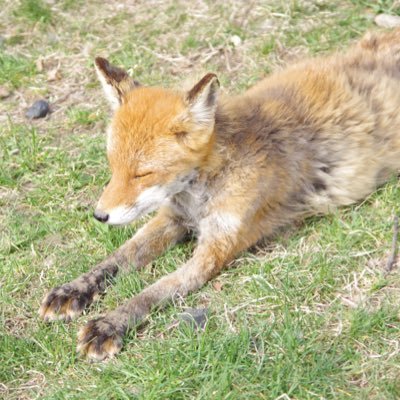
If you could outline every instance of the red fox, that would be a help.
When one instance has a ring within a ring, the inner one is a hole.
[[[124,334],[143,320],[153,307],[200,288],[241,252],[288,223],[308,215],[326,213],[335,207],[351,204],[364,198],[400,169],[400,29],[389,33],[368,35],[346,53],[308,60],[271,75],[241,95],[218,97],[219,82],[215,74],[206,74],[189,92],[145,86],[132,79],[123,69],[113,66],[104,58],[96,58],[95,65],[99,79],[115,112],[107,136],[107,153],[112,176],[99,201],[93,216],[99,221],[113,225],[128,224],[150,212],[157,211],[156,215],[116,252],[89,272],[49,292],[41,304],[40,315],[46,320],[75,318],[101,293],[116,274],[125,270],[144,267],[191,231],[197,236],[197,245],[192,256],[185,264],[156,282],[116,309],[88,323],[78,334],[78,351],[90,358],[100,360],[115,355],[121,348]]]

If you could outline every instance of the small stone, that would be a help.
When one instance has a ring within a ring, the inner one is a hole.
[[[29,119],[43,118],[44,117],[49,113],[50,109],[49,104],[47,101],[43,100],[37,100],[39,101],[35,101],[31,107],[29,107],[25,114],[25,116]]]
[[[6,87],[2,86],[0,86],[0,99],[3,99],[9,97],[11,93]]]
[[[230,41],[235,47],[239,46],[242,42],[242,40],[238,35],[234,35],[230,37]]]
[[[400,25],[400,16],[396,16],[387,14],[378,14],[375,18],[375,22],[378,26],[386,28],[392,28],[399,27]]]
[[[205,326],[208,318],[208,308],[199,308],[197,309],[193,308],[189,308],[183,313],[179,314],[179,318],[180,320],[189,324],[194,328],[197,329],[204,329]]]

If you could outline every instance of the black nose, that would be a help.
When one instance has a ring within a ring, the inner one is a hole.
[[[100,210],[95,210],[94,214],[93,215],[98,221],[102,222],[106,222],[109,218],[109,214],[106,213]]]

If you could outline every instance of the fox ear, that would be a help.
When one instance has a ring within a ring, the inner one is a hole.
[[[189,107],[190,114],[194,122],[199,125],[205,126],[209,126],[214,123],[215,114],[217,103],[217,97],[219,86],[219,82],[216,75],[212,73],[208,73],[187,93],[186,97]]]
[[[107,98],[109,101],[113,110],[117,109],[122,104],[127,93],[136,87],[141,85],[139,83],[131,78],[125,70],[112,65],[105,59],[100,57],[96,57],[95,62],[95,66],[97,74]]]

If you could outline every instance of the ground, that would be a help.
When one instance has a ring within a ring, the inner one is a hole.
[[[122,354],[107,363],[90,364],[75,355],[76,332],[86,321],[119,304],[186,260],[194,243],[182,244],[142,271],[122,276],[100,301],[75,322],[46,324],[39,320],[37,310],[46,291],[83,273],[131,236],[136,226],[116,229],[98,223],[91,217],[95,202],[109,176],[105,155],[105,128],[110,114],[93,70],[93,58],[100,54],[127,68],[134,77],[146,84],[179,85],[208,71],[217,72],[225,92],[239,92],[265,75],[299,58],[343,48],[374,26],[373,17],[379,13],[400,14],[400,2],[387,0],[315,1],[162,0],[105,2],[97,0],[22,0],[14,2],[0,0],[0,183],[0,398],[10,399],[399,399],[400,391],[400,262],[388,274],[385,270],[391,247],[394,215],[400,213],[400,183],[396,177],[360,204],[342,209],[327,217],[311,218],[242,255],[222,275],[195,294],[156,313],[126,338]],[[187,307],[208,309],[209,318],[204,329],[196,330],[178,317]],[[26,108],[40,97],[49,100],[53,112],[43,120],[28,121],[24,115]]]

